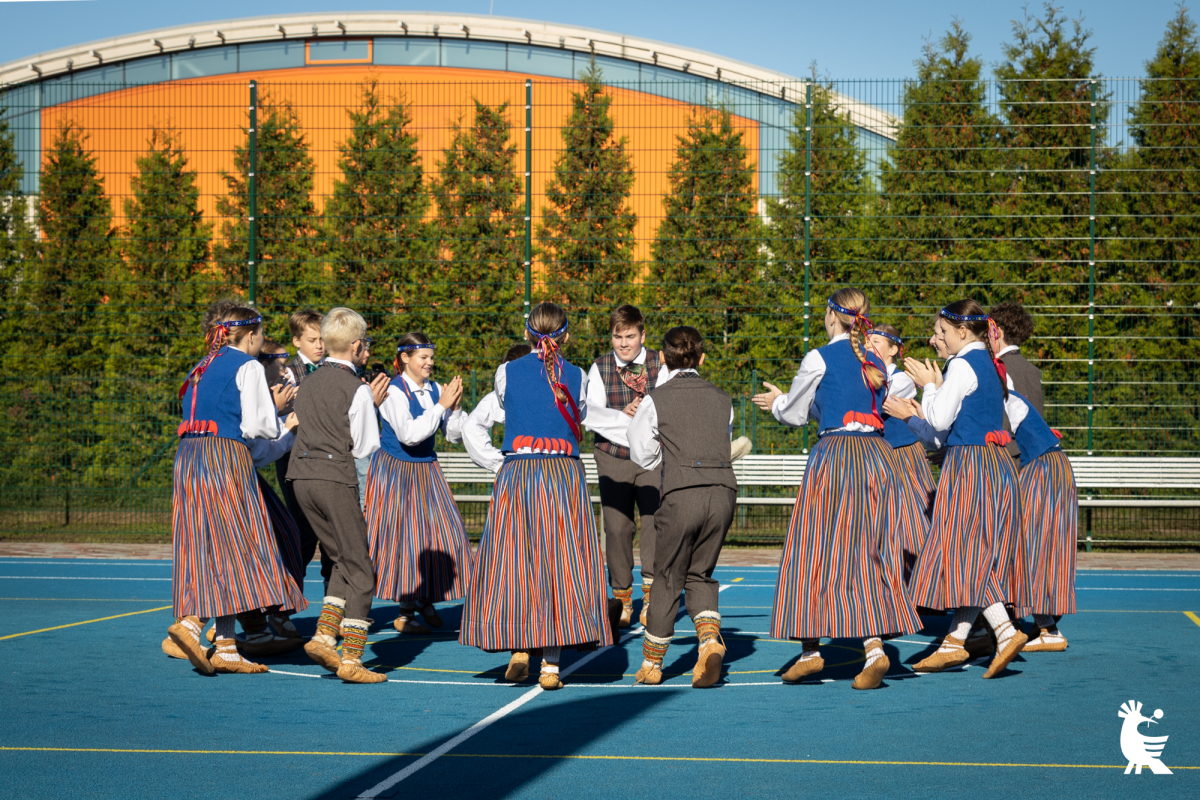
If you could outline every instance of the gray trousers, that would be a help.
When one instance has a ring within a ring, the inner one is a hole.
[[[322,553],[328,555],[333,564],[326,591],[329,596],[344,598],[346,602],[344,616],[348,619],[369,619],[375,582],[369,547],[367,525],[359,504],[358,486],[322,480],[297,480],[292,482],[297,499],[321,546]]]
[[[594,454],[599,475],[599,485],[604,525],[606,554],[610,586],[614,589],[626,589],[632,586],[634,522],[635,505],[641,515],[640,550],[643,582],[653,581],[654,576],[656,531],[654,517],[659,506],[661,478],[659,472],[643,470],[631,460],[618,458],[597,449]]]
[[[655,637],[670,637],[673,633],[681,591],[685,593],[687,611],[693,619],[701,612],[718,612],[719,582],[712,578],[725,538],[733,520],[737,494],[736,490],[722,486],[702,486],[672,491],[664,497],[655,518],[656,538],[654,589],[651,593],[646,630]]]

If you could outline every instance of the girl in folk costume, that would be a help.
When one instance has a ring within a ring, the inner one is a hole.
[[[1056,617],[1075,613],[1075,587],[1076,541],[1078,529],[1078,496],[1070,461],[1059,444],[1060,434],[1049,426],[1030,400],[1010,388],[1005,409],[1022,457],[1018,477],[1020,501],[1020,535],[1014,568],[1023,572],[1023,578],[1014,601],[1019,616],[1032,614],[1040,633],[1023,646],[1023,652],[1059,651],[1067,649],[1067,641],[1057,627]]]
[[[267,667],[243,659],[235,647],[235,614],[277,606],[299,610],[308,607],[304,597],[287,574],[268,523],[263,499],[257,485],[248,439],[279,439],[279,421],[262,365],[255,358],[263,342],[261,316],[249,307],[226,303],[207,336],[208,351],[181,387],[183,421],[179,428],[181,442],[175,459],[173,489],[173,591],[176,622],[168,630],[169,636],[194,666],[204,672],[262,673]],[[216,652],[210,660],[201,641],[201,618],[216,617]]]
[[[803,641],[801,658],[783,673],[783,681],[797,682],[824,669],[817,641],[822,637],[862,637],[867,663],[852,685],[858,689],[878,688],[891,663],[882,650],[881,635],[919,631],[921,623],[905,592],[900,544],[905,538],[924,539],[923,529],[906,535],[903,526],[926,524],[903,467],[883,435],[885,425],[880,416],[887,381],[883,362],[874,354],[864,354],[864,335],[870,328],[867,298],[857,289],[844,288],[830,296],[824,322],[831,343],[806,354],[787,394],[768,383],[769,392],[754,396],[754,402],[786,425],[803,426],[811,417],[818,421],[819,439],[808,459],[784,548],[773,611],[772,636]]]
[[[996,652],[984,678],[996,677],[1020,651],[1028,638],[1011,624],[1003,604],[1015,598],[1023,581],[1021,571],[1013,568],[1019,534],[1020,511],[1015,467],[1005,448],[1010,436],[1002,430],[1007,389],[1003,366],[994,360],[988,345],[989,319],[975,300],[961,300],[940,310],[937,326],[952,357],[943,380],[934,365],[908,360],[908,374],[924,389],[921,406],[924,418],[935,430],[946,431],[947,454],[941,469],[929,539],[920,554],[911,584],[913,602],[928,608],[956,609],[950,631],[935,653],[913,666],[918,672],[937,672],[960,664],[970,658],[964,643],[981,609],[996,635]]]
[[[528,650],[543,651],[539,683],[546,690],[560,689],[559,658],[562,646],[589,648],[611,644],[603,564],[579,449],[582,421],[586,415],[586,376],[580,368],[566,361],[559,352],[569,339],[567,315],[554,303],[541,303],[532,310],[526,324],[526,337],[534,347],[533,353],[498,367],[494,392],[505,414],[504,462],[498,474],[462,618],[460,643],[492,652],[513,651],[508,678],[522,680],[528,669]]]
[[[367,479],[366,514],[377,597],[400,602],[400,613],[394,624],[400,633],[425,633],[444,624],[431,604],[463,598],[471,570],[471,551],[455,501],[438,463],[434,447],[439,430],[449,442],[459,442],[466,415],[459,406],[462,395],[462,380],[457,375],[444,387],[431,380],[436,347],[424,333],[412,331],[400,340],[395,361],[396,372],[380,410],[383,421],[380,438],[381,448],[373,455]],[[427,625],[415,621],[418,609]]]
[[[917,496],[923,511],[927,517],[931,514],[933,493],[935,485],[924,445],[904,420],[888,414],[885,400],[883,417],[885,425],[884,438],[892,447],[904,467],[907,478]],[[887,398],[911,399],[916,397],[916,385],[903,370],[898,369],[897,362],[903,355],[903,342],[896,328],[890,325],[876,325],[866,336],[871,350],[879,356],[886,366],[887,378]],[[901,543],[905,554],[905,570],[906,580],[923,542],[914,538],[907,538]],[[910,534],[925,530],[928,526],[906,526],[905,532]]]

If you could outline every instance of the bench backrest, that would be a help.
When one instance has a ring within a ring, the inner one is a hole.
[[[1072,455],[1071,460],[1077,486],[1081,488],[1133,488],[1200,489],[1200,458],[1085,457]],[[740,486],[799,486],[808,455],[749,455],[733,465]],[[466,453],[439,453],[438,457],[448,484],[494,483],[495,474],[475,466]],[[581,456],[589,484],[596,484],[598,480],[593,454],[586,453]]]

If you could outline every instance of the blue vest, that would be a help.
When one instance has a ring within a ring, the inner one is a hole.
[[[437,460],[435,449],[437,430],[425,440],[415,445],[407,445],[400,442],[392,427],[385,418],[382,420],[380,442],[383,450],[398,460],[412,462],[431,462]],[[410,414],[414,420],[424,414],[426,410],[421,405],[416,394],[409,391],[402,374],[392,379],[391,386],[397,387],[408,396]],[[430,390],[432,400],[436,404],[440,398],[440,389],[437,384],[431,381]]]
[[[246,444],[241,431],[242,414],[240,392],[235,382],[236,374],[243,365],[256,359],[241,351],[227,346],[220,349],[197,384],[188,383],[186,391],[182,399],[182,421],[187,423],[193,420],[192,401],[195,396],[194,433],[184,432],[182,436],[214,435]]]
[[[1041,415],[1024,396],[1010,389],[1010,394],[1024,401],[1028,409],[1027,415],[1013,435],[1020,449],[1022,467],[1045,453],[1060,449],[1059,440]]]
[[[501,450],[506,453],[579,456],[579,443],[557,407],[541,361],[534,352],[505,365],[506,380],[504,398],[505,422],[505,437]],[[578,398],[582,382],[582,370],[562,359],[560,365],[561,380],[573,398]]]
[[[872,399],[874,395],[877,412],[881,414],[887,386],[873,392],[865,382],[862,372],[862,364],[854,353],[850,341],[846,339],[821,347],[818,351],[826,365],[826,371],[816,391],[811,416],[818,420],[818,429],[822,434],[827,430],[844,427],[852,421],[865,421],[854,416],[870,417],[872,413]],[[868,352],[867,359],[886,375],[886,368],[877,356]]]
[[[977,389],[963,400],[958,416],[952,424],[947,441],[948,446],[973,445],[987,445],[986,434],[1003,430],[1003,388],[992,360],[986,349],[978,349],[956,356],[971,367],[977,378]]]
[[[911,430],[906,421],[883,414],[885,426],[884,431],[884,438],[894,449],[918,443],[918,438]]]

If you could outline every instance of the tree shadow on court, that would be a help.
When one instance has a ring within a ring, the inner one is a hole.
[[[556,693],[545,693],[533,699],[530,704],[498,721],[377,796],[383,798],[420,797],[492,798],[505,796],[537,782],[543,775],[575,759],[587,759],[586,751],[601,738],[625,730],[597,756],[637,755],[638,747],[637,723],[672,696],[674,691],[649,688],[604,690],[602,695],[572,700],[572,693],[579,690],[568,687]],[[342,781],[339,785],[311,797],[323,800],[343,800],[356,797],[420,760],[417,754],[393,757]],[[393,749],[416,754],[429,753],[458,734],[453,734],[410,746],[401,741],[379,743],[379,750]],[[588,796],[600,787],[580,784],[578,796]],[[638,795],[637,780],[631,778],[628,794]],[[474,720],[463,721],[462,730],[468,727]],[[505,701],[498,698],[497,707]]]

